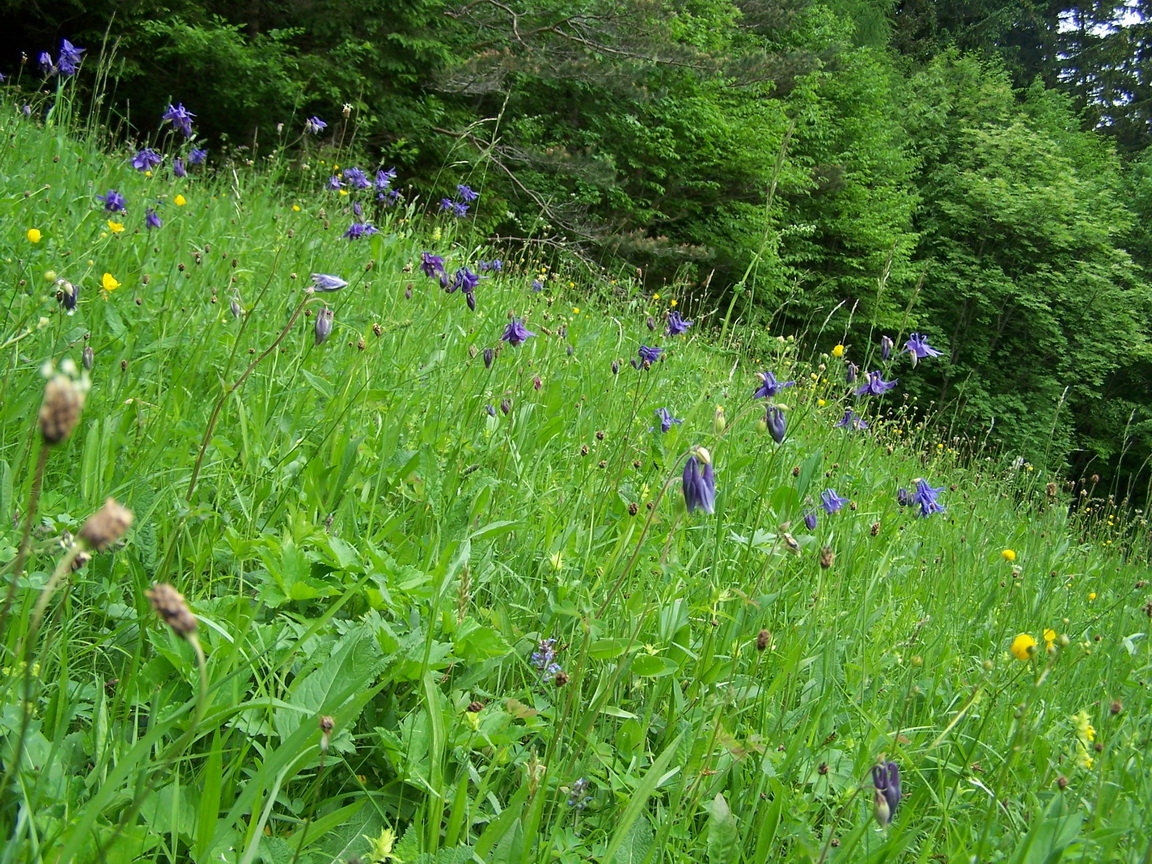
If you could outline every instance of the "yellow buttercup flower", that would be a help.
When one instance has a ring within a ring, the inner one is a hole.
[[[124,224],[116,222],[112,220],[108,220],[107,224],[110,231],[114,233],[120,233],[124,231]]]
[[[102,286],[103,290],[110,292],[115,290],[122,285],[119,283],[112,274],[105,272],[102,278]]]
[[[291,209],[295,212],[299,212],[301,209],[299,205],[297,204],[293,204]]]
[[[670,305],[671,307],[675,307],[678,305],[676,300],[674,299],[670,301]]]
[[[1090,592],[1088,596],[1088,600],[1091,602],[1096,600],[1097,596],[1097,592]]]
[[[178,206],[184,206],[187,202],[185,198],[182,194],[177,194],[174,199],[174,203]]]
[[[1019,633],[1013,640],[1010,647],[1010,651],[1014,657],[1022,661],[1026,661],[1031,658],[1037,643],[1035,639],[1029,634],[1025,633]]]
[[[41,230],[34,228],[28,228],[26,234],[27,240],[32,243],[39,243],[42,237]]]
[[[1047,644],[1050,648],[1057,639],[1057,633],[1053,629],[1049,628],[1044,630],[1043,635],[1044,640]]]
[[[832,356],[839,358],[843,357],[846,349],[843,344],[837,344],[831,351]]]
[[[1001,555],[1006,561],[1010,562],[1014,562],[1017,556],[1014,550],[1010,549],[1002,549]]]

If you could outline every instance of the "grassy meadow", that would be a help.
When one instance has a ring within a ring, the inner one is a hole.
[[[360,164],[372,188],[361,188],[338,138],[284,133],[292,157],[238,150],[195,165],[187,142],[164,125],[151,144],[164,160],[137,170],[137,149],[98,146],[104,137],[66,102],[16,98],[0,105],[0,234],[7,297],[0,343],[0,862],[1013,862],[1152,861],[1146,523],[1092,485],[1072,489],[982,442],[945,438],[933,421],[919,424],[899,385],[882,395],[855,395],[873,369],[892,382],[919,372],[904,348],[909,332],[838,347],[848,310],[830,310],[826,323],[806,334],[753,331],[683,286],[655,291],[562,257],[548,246],[494,249],[470,228],[485,203],[484,175],[446,165],[441,190],[374,180],[378,167]],[[715,506],[687,511],[682,488],[686,460],[715,473]],[[890,762],[899,767],[898,806],[893,814],[883,787]],[[754,399],[765,371],[793,385]],[[943,511],[903,498],[927,487]],[[667,318],[675,310],[693,325],[668,336]],[[104,510],[109,497],[132,512],[131,524]],[[504,341],[514,318],[535,335]],[[850,408],[868,426],[836,425]]]

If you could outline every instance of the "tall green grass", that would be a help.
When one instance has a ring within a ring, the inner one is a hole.
[[[0,234],[7,285],[0,394],[0,564],[12,608],[3,621],[0,691],[0,861],[394,862],[1149,861],[1148,667],[1145,523],[1091,488],[1073,493],[970,442],[946,439],[899,396],[857,400],[843,378],[847,360],[878,368],[878,348],[850,344],[843,359],[829,355],[840,310],[820,333],[774,334],[730,325],[728,345],[713,342],[725,315],[677,293],[659,295],[522,253],[480,283],[475,312],[418,270],[422,251],[444,255],[447,271],[497,256],[463,221],[432,214],[415,189],[395,208],[368,211],[380,234],[345,241],[353,197],[321,189],[346,154],[313,152],[305,164],[237,153],[185,178],[134,172],[123,149],[104,154],[39,104],[27,119],[15,103],[0,106]],[[37,431],[47,364],[82,363],[85,347],[94,356],[85,408],[69,441],[50,448]],[[136,514],[125,539],[45,590],[84,520],[112,496]],[[146,593],[154,582],[173,583],[196,613],[206,662],[152,613]],[[692,446],[710,449],[719,487],[715,515],[684,512],[679,476]],[[762,368],[797,383],[775,399],[787,408],[788,436],[780,446],[758,427],[765,405],[751,398]],[[870,768],[887,759],[901,766],[903,800],[889,828],[875,824]],[[945,511],[922,519],[895,499],[919,477],[940,488]],[[831,487],[852,504],[807,528],[802,518]],[[696,326],[675,340],[661,334],[672,300]],[[311,272],[339,275],[351,284],[335,294],[306,293]],[[538,334],[517,348],[499,338],[513,314]],[[55,296],[58,278],[80,287],[78,309],[68,316]],[[114,187],[130,201],[126,214],[107,214],[95,197]],[[561,672],[536,669],[531,655],[552,638]],[[333,334],[317,346],[312,326],[324,305],[334,310]],[[649,370],[630,365],[641,343],[667,349]],[[871,424],[860,433],[833,426],[851,405]],[[883,366],[886,378],[916,375],[905,354]],[[662,435],[654,411],[664,406],[684,422]],[[1009,650],[1021,632],[1039,643],[1022,661]],[[144,228],[147,206],[158,206],[163,228]]]

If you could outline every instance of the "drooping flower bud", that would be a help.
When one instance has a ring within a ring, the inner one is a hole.
[[[334,312],[325,306],[317,315],[314,332],[315,345],[320,345],[328,338],[332,331]]]
[[[765,420],[769,432],[777,444],[782,443],[785,437],[786,431],[786,419],[782,410],[777,405],[769,405],[767,409]]]

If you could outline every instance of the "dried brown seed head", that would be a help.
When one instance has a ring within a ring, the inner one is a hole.
[[[756,640],[756,647],[757,651],[764,651],[768,646],[770,639],[770,633],[766,628],[759,631]]]
[[[197,629],[197,621],[188,608],[184,598],[173,586],[165,583],[157,583],[150,589],[146,593],[155,611],[172,629],[176,634],[186,639],[192,636]]]
[[[107,498],[103,507],[87,519],[81,528],[78,536],[90,551],[103,551],[122,537],[134,521],[132,512],[111,498]]]
[[[43,403],[39,415],[40,430],[45,444],[54,445],[64,442],[71,435],[77,425],[84,402],[83,392],[72,379],[65,375],[61,374],[53,377],[46,383]]]

